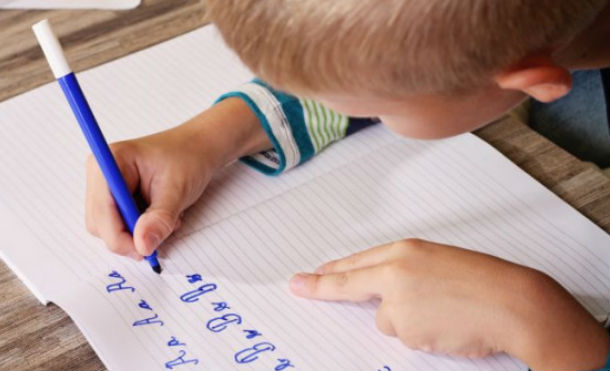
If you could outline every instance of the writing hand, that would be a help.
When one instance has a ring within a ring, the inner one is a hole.
[[[136,223],[133,238],[127,231],[104,178],[94,159],[90,156],[87,166],[86,225],[90,233],[103,239],[111,251],[140,260],[144,256],[149,255],[175,230],[180,226],[183,212],[201,196],[215,172],[228,163],[242,156],[270,148],[271,144],[256,117],[246,103],[236,97],[221,102],[187,122],[167,131],[136,139],[112,144],[111,149],[128,186],[132,192],[137,190],[147,202],[148,206]]]

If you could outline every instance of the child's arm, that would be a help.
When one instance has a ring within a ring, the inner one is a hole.
[[[308,160],[331,143],[376,122],[365,119],[352,119],[334,112],[313,101],[304,100],[273,90],[257,79],[242,86],[239,90],[223,95],[214,106],[184,124],[164,132],[141,138],[112,144],[111,148],[122,172],[132,190],[137,190],[143,195],[149,206],[139,219],[132,238],[126,230],[105,182],[95,162],[89,160],[87,169],[86,223],[89,232],[103,239],[113,252],[139,259],[149,254],[180,225],[182,212],[191,205],[201,196],[213,173],[226,164],[238,158],[267,174],[276,175]]]
[[[112,251],[138,260],[149,254],[180,225],[183,211],[195,202],[202,194],[214,172],[235,159],[271,148],[271,144],[253,112],[242,100],[234,98],[223,101],[181,125],[163,132],[140,138],[112,144],[111,148],[123,175],[132,191],[138,190],[147,202],[149,206],[137,222],[133,238],[126,229],[96,162],[89,158],[87,165],[86,224],[89,232],[103,239]]]
[[[609,336],[605,329],[566,291],[554,280],[541,272],[488,255],[455,247],[418,240],[404,240],[373,248],[323,265],[313,274],[298,274],[291,280],[291,290],[298,295],[320,300],[365,301],[377,296],[382,300],[376,315],[377,327],[387,335],[396,336],[406,345],[412,348],[439,353],[475,357],[480,357],[499,352],[506,352],[519,358],[534,370],[588,370],[608,368]]]

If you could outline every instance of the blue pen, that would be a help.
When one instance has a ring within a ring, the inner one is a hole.
[[[32,27],[35,34],[55,77],[59,83],[82,130],[97,162],[106,180],[122,216],[129,230],[133,236],[135,226],[140,214],[132,195],[129,190],[87,101],[74,74],[67,63],[60,44],[51,29],[49,22],[45,19]],[[161,268],[157,258],[156,250],[152,255],[145,257],[155,272],[161,274]]]

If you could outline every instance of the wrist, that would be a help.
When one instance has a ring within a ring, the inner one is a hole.
[[[180,127],[184,135],[205,162],[208,169],[217,170],[241,157],[263,151],[272,148],[271,143],[261,126],[258,119],[245,102],[238,98],[229,98],[220,102],[189,121]]]
[[[505,346],[505,350],[525,362],[530,368],[538,371],[547,370],[589,370],[600,368],[605,364],[609,347],[608,333],[573,297],[554,280],[544,274],[526,268],[521,288],[522,293],[515,303],[512,327],[515,331],[506,339],[510,342]]]

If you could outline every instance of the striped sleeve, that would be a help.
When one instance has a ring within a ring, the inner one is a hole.
[[[299,102],[303,108],[305,125],[310,139],[314,148],[314,154],[319,152],[333,142],[345,137],[349,120],[347,116],[339,114],[325,107],[321,104],[311,100],[303,99],[299,99]]]
[[[273,145],[273,149],[240,159],[245,163],[269,175],[277,175],[308,160],[332,143],[346,136],[349,130],[350,119],[346,116],[333,111],[314,101],[300,98],[277,91],[271,88],[262,81],[256,79],[243,85],[236,90],[223,95],[216,101],[218,102],[230,97],[238,97],[244,100],[257,116],[263,128]]]

